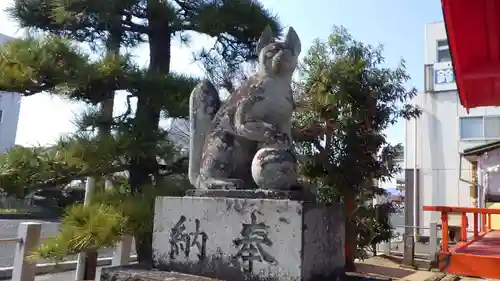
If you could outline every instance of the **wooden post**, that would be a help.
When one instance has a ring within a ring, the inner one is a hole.
[[[475,240],[478,239],[479,235],[478,226],[479,225],[478,222],[478,213],[473,213],[474,225],[473,227],[474,231],[474,238]]]
[[[95,280],[96,276],[97,268],[97,261],[98,255],[97,251],[87,251],[85,255],[85,263],[83,280]]]
[[[487,214],[486,213],[482,213],[481,215],[482,225],[481,223],[482,227],[482,232],[485,232],[489,231],[487,229],[487,223],[486,219],[488,218],[486,218]]]
[[[465,242],[467,241],[467,218],[466,213],[462,213],[461,216],[461,237],[460,241]]]
[[[488,214],[488,230],[491,231],[492,229],[492,227],[491,214]]]
[[[445,211],[441,212],[442,230],[442,245],[443,251],[448,252],[449,250],[448,237],[449,233],[448,224],[448,212],[443,212]]]
[[[24,222],[19,225],[18,233],[18,237],[22,240],[17,244],[13,266],[12,281],[34,281],[36,272],[36,261],[30,261],[28,258],[32,251],[38,247],[40,240],[41,224],[32,222]]]
[[[125,265],[129,263],[130,259],[130,255],[133,236],[125,235],[115,249],[112,261],[112,265],[115,266]]]
[[[354,194],[351,194],[351,192],[347,192],[349,193],[345,195],[345,220],[346,220],[345,229],[346,234],[344,247],[345,253],[345,270],[348,272],[355,272],[355,268],[354,259],[355,261],[356,239],[353,235],[354,231],[353,226],[350,219],[355,209],[354,204]]]

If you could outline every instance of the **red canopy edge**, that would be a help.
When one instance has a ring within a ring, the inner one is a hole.
[[[444,18],[457,86],[461,103],[466,109],[483,106],[500,106],[500,0],[441,0]]]

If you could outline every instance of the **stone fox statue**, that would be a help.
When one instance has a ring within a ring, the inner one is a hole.
[[[261,161],[253,161],[258,150],[267,147],[276,150],[276,145],[290,153],[288,157],[283,156],[267,158],[282,162],[285,158],[295,162],[293,155],[290,150],[291,142],[291,122],[292,114],[295,109],[291,86],[292,75],[297,66],[301,45],[299,38],[294,29],[290,28],[283,43],[275,41],[271,30],[268,26],[263,32],[257,44],[257,52],[259,56],[258,71],[244,82],[229,98],[225,103],[221,103],[217,90],[209,81],[202,81],[192,92],[190,98],[190,139],[189,180],[197,188],[206,189],[213,188],[222,189],[227,188],[250,189],[257,188],[254,178],[262,176],[261,169],[257,169],[252,177],[252,160],[253,166],[264,165]],[[275,152],[261,153],[261,156],[269,156]]]

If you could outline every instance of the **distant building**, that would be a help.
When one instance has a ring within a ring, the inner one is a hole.
[[[403,189],[405,185],[405,175],[403,169],[405,168],[404,161],[405,157],[404,152],[404,147],[397,152],[397,155],[394,160],[394,164],[399,166],[402,170],[401,172],[397,173],[391,181],[385,182],[381,182],[379,186],[389,191],[393,190],[397,188],[401,188]]]
[[[394,160],[395,164],[399,166],[401,168],[401,172],[397,173],[394,178],[396,185],[395,187],[404,191],[405,187],[406,187],[405,180],[405,175],[404,171],[405,165],[405,151],[403,146],[397,153],[397,154]]]
[[[423,212],[422,207],[427,205],[434,206],[446,205],[451,206],[472,207],[475,199],[471,196],[476,192],[471,191],[472,171],[472,164],[462,159],[461,154],[471,148],[491,142],[500,140],[500,107],[484,107],[472,108],[469,112],[461,105],[455,80],[444,22],[436,22],[425,25],[424,64],[425,75],[424,80],[424,91],[416,96],[412,102],[422,109],[422,116],[415,120],[406,121],[405,162],[407,192],[406,197],[411,204],[406,206],[407,211],[417,210],[417,225],[428,227],[431,221],[440,221],[440,214],[436,212]],[[417,191],[416,206],[413,206],[413,191],[414,187]],[[416,187],[413,180],[414,169],[416,167]],[[410,214],[408,224],[413,224]]]
[[[14,146],[17,132],[17,128],[19,119],[21,98],[22,94],[16,93],[0,92],[0,154],[8,150]],[[14,38],[8,36],[0,33],[0,44],[3,44],[14,39]]]
[[[404,194],[405,181],[404,166],[404,147],[398,151],[396,156],[394,160],[394,164],[400,167],[402,171],[395,175],[391,181],[383,182],[379,182],[379,187],[384,188],[388,192],[388,196],[377,196],[375,203],[384,203],[390,201],[397,201],[397,202],[401,201]]]

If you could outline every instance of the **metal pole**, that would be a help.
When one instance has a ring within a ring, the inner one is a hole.
[[[88,206],[90,203],[90,201],[95,192],[95,178],[93,177],[88,177],[86,181],[86,190],[84,200],[84,206]]]
[[[417,139],[418,141],[417,132],[417,120],[415,117],[414,122],[414,141],[413,170],[413,236],[416,242],[417,236],[417,216],[418,208],[417,204],[418,202],[417,198],[418,194],[417,189]]]
[[[476,174],[477,178],[476,187],[476,193],[477,207],[480,208],[484,208],[483,195],[482,187],[483,179],[483,174],[480,168],[480,163],[478,160],[476,167]],[[481,214],[481,221],[483,216],[486,216],[486,214]],[[485,231],[487,230],[482,230]]]

